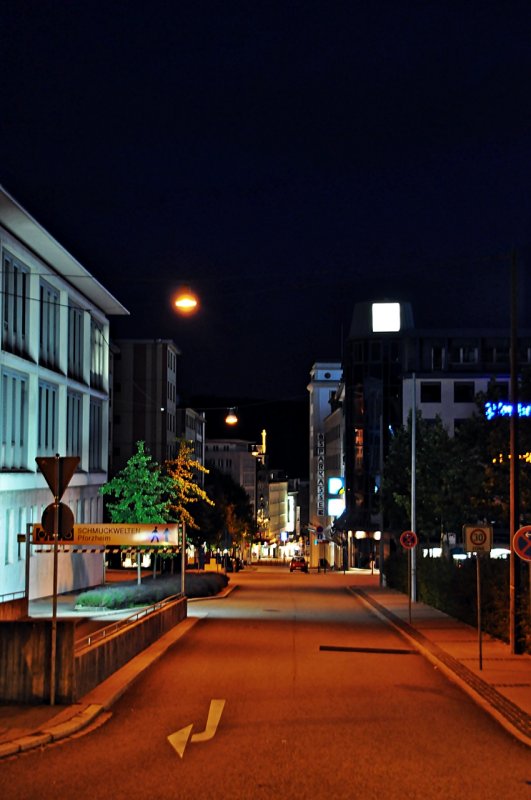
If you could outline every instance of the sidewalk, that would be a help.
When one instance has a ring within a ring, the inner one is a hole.
[[[508,645],[484,635],[482,639],[482,669],[479,668],[479,644],[476,630],[422,603],[412,603],[410,625],[408,598],[403,594],[377,586],[378,576],[374,575],[374,584],[355,587],[356,575],[352,574],[351,593],[392,625],[419,651],[466,692],[510,733],[531,748],[531,655],[512,656]],[[197,622],[197,618],[189,617],[125,665],[73,706],[0,706],[0,758],[10,756],[62,739],[105,719],[113,704],[142,673],[163,654]],[[229,594],[234,585],[223,595]]]

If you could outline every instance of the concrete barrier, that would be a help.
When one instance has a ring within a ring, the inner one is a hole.
[[[75,702],[187,616],[187,598],[180,598],[79,652],[75,651],[75,632],[77,621],[69,619],[57,619],[56,668],[56,688],[55,699],[57,704],[67,704]],[[37,704],[50,701],[51,645],[52,621],[48,619],[26,619],[0,622],[0,702]]]

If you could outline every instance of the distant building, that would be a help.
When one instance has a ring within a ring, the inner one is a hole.
[[[364,542],[364,533],[369,540],[383,528],[385,521],[382,517],[379,496],[384,463],[393,431],[406,424],[413,406],[428,420],[439,417],[452,436],[459,424],[476,410],[475,396],[493,381],[498,384],[500,398],[508,400],[510,331],[453,329],[443,330],[418,330],[414,328],[412,307],[409,303],[364,302],[355,305],[343,363],[344,397],[346,510],[335,526]],[[519,366],[531,366],[531,331],[522,329],[519,333]],[[350,548],[352,564],[365,545],[355,544]]]
[[[144,440],[148,452],[158,464],[175,457],[177,451],[177,440],[182,434],[183,419],[179,412],[178,377],[178,358],[181,352],[172,340],[118,339],[113,342],[116,348],[114,360],[113,425],[113,449],[111,461],[111,469],[113,474],[121,470],[136,451],[136,443]]]
[[[126,310],[102,285],[4,190],[0,187],[0,254],[2,266],[2,321],[0,359],[1,384],[0,389],[0,579],[1,593],[18,593],[25,588],[26,546],[18,540],[18,534],[25,534],[29,524],[40,522],[43,509],[52,502],[53,497],[35,462],[36,456],[80,456],[79,466],[61,500],[71,508],[77,522],[102,522],[103,501],[98,488],[107,481],[109,427],[110,367],[108,316],[128,314]],[[62,592],[100,583],[103,573],[103,555],[81,553],[59,553],[58,590]],[[30,598],[52,595],[53,560],[51,554],[30,547]]]
[[[314,363],[310,373],[310,382],[308,386],[310,410],[309,435],[309,501],[310,561],[311,566],[317,566],[319,558],[329,558],[328,548],[324,545],[332,520],[328,513],[327,504],[325,429],[325,420],[332,411],[331,405],[342,379],[342,368],[340,363],[332,362]]]
[[[207,439],[205,449],[206,468],[213,467],[231,476],[235,482],[243,487],[247,494],[253,510],[253,514],[256,518],[257,508],[257,459],[253,452],[256,447],[255,443],[250,441],[237,439]]]

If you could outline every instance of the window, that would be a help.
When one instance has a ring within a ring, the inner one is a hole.
[[[39,386],[38,432],[38,456],[56,455],[58,449],[57,430],[57,387],[42,382]]]
[[[435,345],[432,347],[431,358],[431,366],[433,371],[439,371],[444,369],[445,363],[445,348],[441,345]]]
[[[83,376],[83,317],[84,313],[82,309],[74,305],[70,305],[68,311],[68,372],[69,376],[82,380]]]
[[[29,316],[29,270],[6,253],[3,258],[2,285],[3,298],[2,319],[2,347],[7,351],[24,355],[28,353],[27,328]]]
[[[420,399],[421,403],[441,403],[441,382],[421,382],[420,387]]]
[[[488,343],[484,346],[484,359],[486,363],[491,364],[508,365],[510,358],[510,350],[508,341],[502,341],[504,342]]]
[[[66,432],[66,456],[82,456],[82,397],[78,393],[67,393],[67,409]]]
[[[454,403],[473,403],[475,398],[474,382],[456,381],[454,384]]]
[[[91,386],[103,388],[104,366],[104,357],[105,351],[104,347],[105,341],[102,329],[93,318],[91,321],[91,373],[90,378]]]
[[[39,359],[41,364],[53,368],[57,368],[59,364],[59,292],[45,283],[41,281],[40,290],[40,352]]]
[[[103,458],[102,455],[103,433],[103,408],[101,402],[94,400],[90,400],[90,423],[89,446],[89,470],[94,471],[101,470]]]
[[[451,360],[452,364],[474,364],[478,362],[478,350],[477,346],[469,343],[454,343],[451,348]]]
[[[1,381],[0,412],[1,438],[0,445],[0,469],[22,469],[27,468],[27,428],[28,420],[27,381],[25,377],[13,372],[3,371]]]

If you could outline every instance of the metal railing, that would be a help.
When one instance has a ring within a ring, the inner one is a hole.
[[[13,600],[25,598],[26,594],[24,590],[20,590],[18,591],[9,593],[1,594],[0,597],[0,603],[8,602]]]
[[[74,644],[74,651],[77,652],[86,648],[94,645],[122,629],[135,623],[141,618],[149,615],[184,596],[180,593],[163,599],[149,606],[143,607],[132,614],[109,625],[99,629],[91,633],[76,640]],[[113,610],[118,613],[120,609]]]

